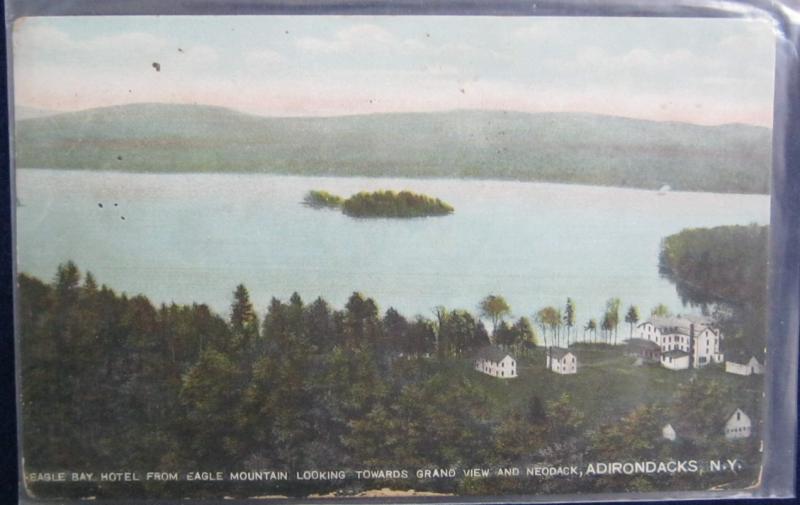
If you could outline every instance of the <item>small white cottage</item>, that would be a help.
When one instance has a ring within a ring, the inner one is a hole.
[[[754,375],[759,375],[764,373],[764,366],[759,362],[755,356],[751,356],[750,360],[744,363],[740,363],[729,360],[725,364],[725,372],[745,376]]]
[[[670,441],[675,441],[677,437],[676,432],[671,423],[667,423],[662,429],[662,437]]]
[[[550,347],[547,351],[546,367],[554,372],[561,374],[577,374],[577,359],[575,354],[568,349],[559,347]]]
[[[672,351],[665,352],[661,354],[660,359],[661,365],[666,368],[673,370],[684,370],[689,368],[690,364],[690,357],[688,353],[680,350],[670,350]]]
[[[516,360],[508,353],[496,346],[487,346],[482,348],[477,352],[474,363],[474,368],[478,371],[494,377],[505,378],[513,378],[517,377],[517,371]]]
[[[727,418],[724,429],[725,438],[731,440],[751,437],[752,423],[750,417],[745,414],[740,408],[736,408]]]

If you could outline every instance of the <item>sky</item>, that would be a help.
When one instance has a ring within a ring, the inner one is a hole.
[[[65,111],[140,102],[196,103],[223,106],[254,114],[274,116],[325,116],[370,113],[468,109],[587,112],[665,121],[683,121],[701,124],[745,123],[772,127],[775,48],[774,28],[764,20],[630,18],[461,17],[445,16],[190,16],[132,17],[49,17],[19,19],[13,26],[14,93],[16,105],[48,110]]]

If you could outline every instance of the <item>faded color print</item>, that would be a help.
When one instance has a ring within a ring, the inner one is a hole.
[[[775,40],[768,22],[718,19],[338,16],[131,17],[26,17],[13,24],[18,338],[20,352],[22,469],[26,493],[39,498],[401,497],[448,502],[460,496],[541,495],[742,489],[756,482],[760,470]]]

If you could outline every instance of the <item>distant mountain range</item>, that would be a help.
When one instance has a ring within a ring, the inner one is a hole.
[[[61,112],[49,110],[30,107],[19,105],[14,107],[14,113],[16,120],[20,120],[27,119],[45,117],[55,115]]]
[[[771,129],[737,124],[716,126],[651,121],[578,113],[527,113],[504,111],[463,111],[416,113],[391,113],[337,117],[275,118],[250,115],[219,107],[195,105],[133,104],[21,119],[15,123],[17,167],[156,172],[255,172],[304,175],[368,176],[508,179],[621,186],[657,189],[667,184],[674,190],[768,193],[771,158]]]

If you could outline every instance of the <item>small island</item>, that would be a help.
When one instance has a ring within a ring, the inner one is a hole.
[[[440,199],[403,190],[399,192],[388,190],[381,190],[373,192],[360,192],[346,199],[325,191],[313,190],[308,192],[304,199],[304,204],[314,208],[340,208],[344,214],[352,217],[363,218],[379,217],[398,218],[410,218],[448,215],[454,212],[454,208]]]
[[[343,199],[326,191],[312,190],[305,195],[303,202],[306,205],[313,208],[340,208],[343,202]]]

